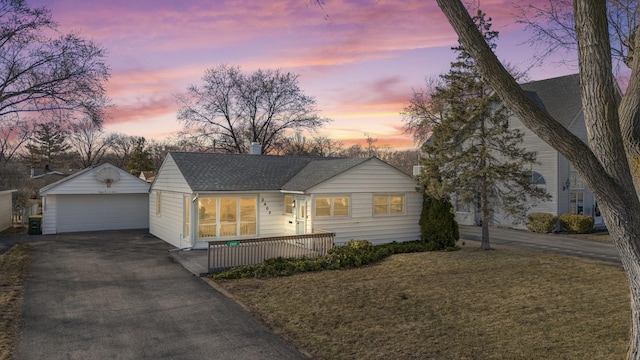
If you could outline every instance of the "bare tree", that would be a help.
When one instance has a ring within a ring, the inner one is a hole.
[[[459,40],[475,60],[484,78],[499,95],[507,107],[532,131],[570,161],[595,194],[629,280],[631,293],[632,333],[628,355],[628,359],[640,359],[640,240],[640,202],[634,184],[628,159],[637,159],[640,155],[640,59],[635,55],[630,62],[631,75],[627,91],[621,98],[613,73],[613,63],[606,0],[575,0],[573,6],[580,67],[580,80],[583,109],[588,136],[588,146],[526,96],[515,80],[500,62],[475,27],[471,18],[460,0],[437,0],[438,4],[459,36]],[[640,37],[632,35],[634,49],[640,45]]]
[[[413,89],[413,93],[408,104],[401,113],[404,124],[404,129],[405,133],[411,133],[415,142],[422,143],[426,142],[432,134],[433,126],[438,125],[443,117],[443,104],[438,98],[434,98],[433,95],[438,87],[442,85],[442,77],[425,78],[425,88]]]
[[[339,156],[344,150],[344,145],[341,141],[333,140],[327,137],[321,136],[316,136],[312,140],[313,153],[319,156],[330,157],[335,157]]]
[[[379,152],[378,157],[393,166],[409,175],[413,175],[413,166],[418,165],[420,158],[418,150],[386,150]]]
[[[86,168],[90,166],[99,164],[107,151],[111,147],[114,137],[105,134],[101,124],[97,124],[89,118],[85,118],[76,122],[70,124],[71,131],[67,139],[71,146],[71,149],[82,168]]]
[[[0,168],[4,168],[7,164],[13,160],[15,156],[19,153],[23,145],[28,142],[34,131],[34,124],[25,120],[21,120],[16,116],[12,116],[8,115],[6,119],[0,122]]]
[[[158,171],[167,155],[170,151],[178,151],[182,150],[178,144],[175,144],[169,141],[161,141],[149,140],[147,147],[149,151],[154,170]]]
[[[107,102],[103,85],[109,76],[109,69],[105,63],[106,51],[94,42],[82,39],[78,34],[58,34],[57,24],[53,21],[49,10],[43,7],[31,9],[24,0],[0,0],[0,78],[0,123],[15,119],[7,115],[17,116],[27,113],[48,113],[47,119],[62,119],[64,114],[70,112],[81,111],[98,120]]]
[[[130,157],[134,150],[138,141],[137,137],[119,133],[115,133],[110,135],[111,145],[110,150],[110,154],[113,159],[113,163],[117,166],[124,169],[127,165]]]
[[[190,86],[185,94],[178,95],[177,98],[182,107],[179,111],[178,118],[184,124],[185,133],[193,137],[202,137],[214,140],[216,148],[226,152],[239,153],[246,153],[252,141],[262,144],[263,152],[268,153],[289,129],[304,130],[315,130],[330,120],[318,117],[315,99],[304,94],[298,84],[298,75],[290,73],[283,73],[278,70],[259,70],[250,74],[243,74],[239,68],[222,65],[206,71],[202,79],[204,84]]]
[[[528,42],[537,49],[535,60],[541,62],[552,54],[556,54],[560,51],[568,51],[573,52],[577,50],[576,33],[573,6],[572,0],[548,0],[547,4],[538,5],[528,4],[515,6],[520,12],[517,22],[524,24],[535,34]],[[634,50],[635,35],[638,25],[638,14],[640,7],[638,0],[608,0],[607,12],[612,54],[615,60],[621,61],[630,67],[633,58]]]

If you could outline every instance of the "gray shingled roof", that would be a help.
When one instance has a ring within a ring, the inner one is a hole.
[[[280,190],[303,191],[369,159],[364,158],[360,159],[261,155],[172,152],[170,154],[192,191],[257,191]]]
[[[582,110],[581,93],[578,74],[575,74],[521,84],[522,88],[534,102],[547,111],[550,115],[567,128]]]

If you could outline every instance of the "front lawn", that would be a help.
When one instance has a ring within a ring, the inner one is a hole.
[[[488,252],[477,250],[475,244],[453,252],[431,252],[394,255],[378,264],[356,269],[301,274],[287,277],[217,281],[250,308],[269,325],[318,359],[600,359],[624,358],[630,329],[629,291],[624,272],[620,266],[571,257],[500,247]]]

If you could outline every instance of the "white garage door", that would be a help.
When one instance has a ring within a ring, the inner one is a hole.
[[[105,194],[103,195],[58,195],[57,214],[57,233],[85,231],[132,229],[149,228],[148,194]]]

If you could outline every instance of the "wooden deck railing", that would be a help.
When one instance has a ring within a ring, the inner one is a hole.
[[[208,273],[216,273],[237,266],[257,264],[267,259],[281,257],[286,258],[315,257],[324,256],[333,247],[334,233],[322,231],[318,231],[312,234],[282,236],[236,240],[212,240],[208,241],[207,255],[208,259]]]

